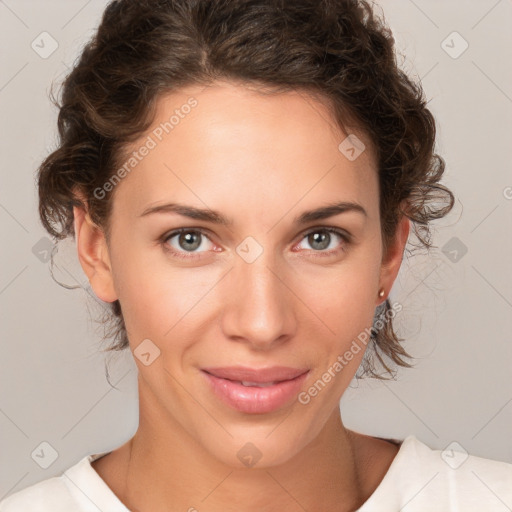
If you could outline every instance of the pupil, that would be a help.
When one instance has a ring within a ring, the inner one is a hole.
[[[182,233],[179,238],[179,242],[181,247],[187,250],[193,250],[198,248],[200,244],[199,238],[199,234],[197,233],[190,232],[186,233]],[[193,246],[191,247],[187,247],[186,244],[190,244]],[[196,238],[195,242],[193,241],[194,237]],[[185,245],[184,247],[182,244],[183,242]]]
[[[318,233],[313,233],[309,235],[309,242],[313,248],[316,245],[314,244],[319,243],[321,247],[315,247],[320,250],[327,248],[329,244],[330,239],[330,235],[327,233],[320,234]]]

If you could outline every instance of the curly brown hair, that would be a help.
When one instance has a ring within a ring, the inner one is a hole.
[[[139,137],[152,124],[157,99],[162,95],[192,84],[210,84],[217,80],[232,80],[275,92],[302,91],[318,96],[329,103],[333,117],[343,129],[346,121],[355,122],[368,135],[375,149],[378,166],[382,243],[386,250],[403,215],[410,219],[420,247],[432,248],[429,223],[446,215],[453,207],[454,197],[451,191],[439,183],[446,167],[443,158],[434,153],[436,130],[434,118],[427,108],[421,85],[412,81],[397,65],[393,36],[383,17],[375,14],[373,4],[359,0],[116,0],[107,5],[97,32],[85,46],[78,61],[63,83],[61,102],[51,97],[58,111],[59,147],[43,161],[38,170],[39,212],[43,227],[58,241],[74,234],[73,206],[84,207],[109,240],[109,220],[112,207],[112,192],[99,200],[93,191],[108,181],[122,161],[124,148]],[[390,360],[400,366],[413,366],[404,359],[411,358],[394,331],[388,298],[377,310],[384,327],[373,329],[366,356],[362,364],[363,374],[385,379],[374,370],[373,356],[391,375]],[[105,350],[121,350],[128,347],[128,338],[119,301],[109,304],[109,314],[104,321],[114,342]]]

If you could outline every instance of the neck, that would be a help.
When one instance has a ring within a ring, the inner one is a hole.
[[[337,407],[317,437],[285,463],[265,468],[233,468],[215,459],[178,423],[168,416],[161,417],[157,402],[153,403],[151,397],[143,392],[140,396],[140,422],[137,432],[127,445],[127,454],[123,465],[124,485],[120,498],[130,510],[140,512],[198,511],[221,512],[235,508],[249,512],[274,511],[332,510],[343,511],[353,510],[361,505],[365,498],[359,475],[351,432],[344,427]]]

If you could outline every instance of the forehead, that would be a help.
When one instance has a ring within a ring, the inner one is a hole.
[[[261,205],[256,205],[256,199],[265,199],[267,205],[272,202],[287,203],[289,208],[302,197],[322,203],[344,200],[368,201],[376,195],[376,171],[371,142],[361,130],[353,129],[350,133],[367,147],[356,159],[351,160],[340,148],[345,149],[347,135],[336,125],[327,106],[304,92],[283,92],[275,94],[264,94],[240,85],[221,83],[206,87],[202,86],[189,87],[160,97],[156,104],[156,114],[151,126],[129,149],[131,153],[125,156],[124,165],[130,160],[132,165],[125,165],[127,172],[115,192],[140,212],[151,203],[181,199],[186,199],[191,203],[213,206],[214,202],[219,210],[225,203],[248,207],[252,204],[261,210]]]

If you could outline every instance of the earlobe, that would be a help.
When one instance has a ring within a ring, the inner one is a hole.
[[[105,302],[113,302],[118,299],[114,286],[110,259],[106,240],[103,231],[91,219],[88,213],[82,208],[73,206],[74,220],[74,226],[76,246],[79,260],[82,267],[89,280],[91,287],[98,298]]]

